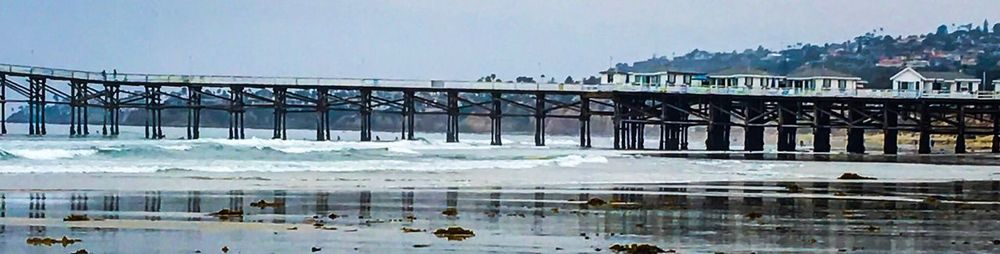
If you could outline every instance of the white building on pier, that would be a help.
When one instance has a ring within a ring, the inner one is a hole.
[[[980,90],[981,80],[969,75],[958,72],[942,72],[920,71],[908,67],[902,70],[890,78],[893,90],[902,91],[915,91],[923,93],[938,93],[942,94],[953,93],[965,93],[969,94],[978,92]]]
[[[713,87],[736,88],[761,89],[766,89],[777,88],[785,82],[785,77],[771,73],[767,71],[746,66],[748,67],[738,67],[727,69],[709,74],[708,77],[707,85]]]
[[[702,72],[694,71],[672,69],[666,66],[651,68],[640,70],[625,71],[613,68],[600,72],[601,80],[602,84],[627,84],[647,86],[699,86],[703,84],[706,79],[706,74]]]
[[[863,80],[859,77],[829,69],[825,67],[807,66],[803,66],[788,74],[786,78],[786,88],[809,90],[828,90],[851,91],[857,90],[859,83]]]

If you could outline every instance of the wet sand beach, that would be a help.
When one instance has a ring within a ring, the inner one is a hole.
[[[3,190],[0,248],[12,253],[65,253],[83,249],[95,253],[221,253],[224,246],[232,253],[308,253],[317,248],[318,253],[468,253],[472,252],[529,253],[607,253],[614,243],[647,243],[684,253],[851,252],[879,252],[938,253],[942,251],[979,252],[1000,252],[997,218],[1000,214],[1000,181],[891,182],[872,180],[837,180],[833,181],[730,181],[659,184],[608,184],[522,188],[413,188],[330,191],[261,190],[187,191]],[[65,237],[82,241],[68,245],[36,246],[25,242],[30,237]],[[474,236],[462,239],[434,235],[435,230],[454,226],[474,231]],[[225,209],[243,214],[224,216],[211,214]],[[70,215],[87,217],[82,221],[65,221]],[[269,205],[259,208],[260,200]]]

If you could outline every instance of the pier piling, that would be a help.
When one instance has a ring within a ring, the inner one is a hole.
[[[864,135],[865,131],[864,126],[864,120],[867,118],[866,113],[866,106],[864,102],[852,101],[848,103],[848,114],[849,122],[847,151],[848,153],[863,154],[865,153]]]
[[[898,154],[898,115],[899,107],[896,103],[888,102],[883,104],[882,112],[883,116],[882,123],[883,121],[883,132],[884,136],[883,143],[883,154]]]

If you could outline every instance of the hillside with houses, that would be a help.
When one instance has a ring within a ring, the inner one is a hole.
[[[602,73],[604,82],[608,73],[653,73],[669,71],[680,73],[693,73],[730,75],[735,74],[757,74],[770,77],[779,77],[795,75],[797,71],[823,70],[858,78],[865,89],[889,89],[895,87],[891,78],[907,67],[932,76],[944,75],[952,78],[986,80],[975,90],[994,90],[991,80],[1000,79],[1000,23],[991,25],[987,20],[981,24],[941,25],[936,30],[925,34],[902,36],[883,35],[880,28],[843,42],[819,45],[798,43],[779,50],[768,49],[761,47],[735,52],[710,52],[696,49],[684,55],[671,58],[657,57],[631,63],[619,63]],[[733,73],[739,69],[751,70],[747,73]]]

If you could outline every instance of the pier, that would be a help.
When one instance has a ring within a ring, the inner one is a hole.
[[[415,118],[421,115],[447,115],[446,142],[459,142],[461,130],[459,120],[463,116],[489,117],[491,124],[491,145],[502,145],[502,122],[505,117],[527,117],[533,119],[535,145],[545,146],[546,119],[558,118],[579,119],[579,146],[591,147],[590,121],[594,115],[613,118],[615,150],[687,150],[689,142],[703,142],[709,151],[729,151],[732,131],[743,131],[744,151],[762,151],[765,144],[765,129],[777,129],[777,150],[796,151],[798,129],[811,129],[814,152],[830,152],[831,130],[840,129],[847,131],[847,152],[866,153],[865,132],[884,133],[883,154],[898,153],[898,135],[907,132],[919,134],[918,153],[931,153],[931,135],[955,135],[954,153],[966,153],[966,137],[973,135],[992,136],[992,153],[1000,153],[1000,95],[994,92],[971,94],[924,94],[886,90],[859,90],[846,93],[841,91],[616,85],[516,83],[389,79],[343,79],[331,78],[172,75],[107,73],[0,64],[0,106],[3,112],[2,133],[7,134],[6,111],[9,102],[27,104],[29,135],[47,135],[45,107],[49,105],[67,105],[71,108],[70,136],[119,135],[121,110],[139,110],[145,113],[145,138],[163,139],[163,109],[181,109],[187,112],[186,139],[200,138],[201,114],[205,109],[228,112],[229,139],[245,139],[245,111],[254,108],[273,109],[273,139],[287,139],[286,117],[290,113],[316,115],[316,141],[330,140],[330,111],[357,112],[359,120],[360,141],[372,141],[372,113],[400,114],[399,139],[414,139]],[[88,111],[95,108],[105,111],[100,128],[91,126]],[[688,140],[688,133],[694,127],[704,127],[707,133],[706,140]],[[652,131],[658,131],[657,146],[646,148],[646,139]],[[25,99],[8,99],[9,90]],[[181,104],[166,104],[166,99],[180,100]]]

